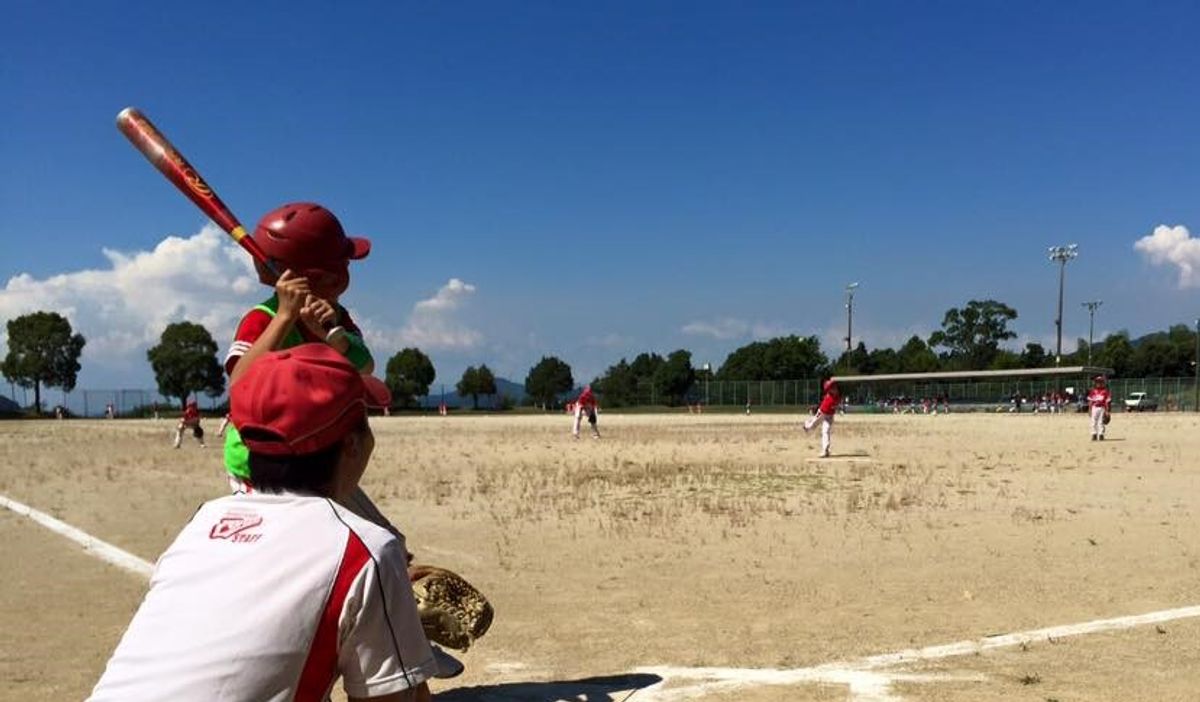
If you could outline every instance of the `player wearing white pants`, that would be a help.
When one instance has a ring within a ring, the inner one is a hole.
[[[806,432],[811,431],[817,423],[821,423],[821,451],[820,456],[824,458],[830,456],[831,432],[835,414],[840,400],[839,390],[834,380],[827,380],[824,384],[824,395],[816,413],[806,420],[803,427]]]
[[[593,438],[600,438],[597,425],[597,404],[590,385],[584,388],[574,405],[574,418],[572,434],[578,440],[583,417],[586,415],[591,428]]]
[[[1090,409],[1091,428],[1092,440],[1104,440],[1106,426],[1105,421],[1111,410],[1111,394],[1106,385],[1106,379],[1103,375],[1094,377],[1094,386],[1090,391],[1087,397]]]

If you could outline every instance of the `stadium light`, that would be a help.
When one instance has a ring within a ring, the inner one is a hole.
[[[859,282],[854,282],[846,285],[846,290],[847,300],[846,304],[847,314],[847,325],[846,348],[847,352],[852,351],[852,317],[854,292],[859,286]]]
[[[1095,300],[1082,303],[1081,304],[1089,310],[1089,326],[1088,349],[1088,356],[1087,365],[1092,366],[1092,354],[1094,327],[1094,317],[1096,309],[1103,304],[1103,300]]]
[[[1075,243],[1065,246],[1055,246],[1049,247],[1049,260],[1060,263],[1060,271],[1058,307],[1056,322],[1057,335],[1056,352],[1056,366],[1061,364],[1064,282],[1065,278],[1065,264],[1078,256],[1078,247]]]

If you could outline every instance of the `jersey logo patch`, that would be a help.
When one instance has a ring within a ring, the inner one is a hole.
[[[210,531],[209,538],[215,540],[227,540],[237,543],[251,543],[261,539],[262,533],[246,533],[251,529],[259,526],[263,523],[263,519],[260,515],[250,512],[231,512],[220,518]]]

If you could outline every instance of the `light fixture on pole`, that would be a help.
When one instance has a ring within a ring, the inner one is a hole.
[[[702,367],[702,371],[704,372],[705,384],[705,398],[704,403],[706,409],[709,405],[709,382],[711,375],[711,366],[709,363],[705,363]]]
[[[1063,315],[1063,300],[1066,263],[1078,256],[1078,246],[1074,243],[1066,246],[1055,246],[1049,247],[1049,260],[1060,263],[1060,271],[1058,305],[1058,309],[1056,321],[1057,338],[1055,362],[1057,366],[1061,364],[1062,329]]]
[[[852,324],[853,304],[854,292],[859,286],[859,282],[854,282],[846,285],[846,290],[847,300],[846,304],[847,314],[847,325],[846,348],[847,352],[852,351]]]
[[[1103,304],[1103,300],[1095,300],[1082,303],[1081,304],[1089,310],[1089,327],[1088,348],[1087,365],[1091,367],[1092,363],[1094,326],[1094,316],[1097,308]]]

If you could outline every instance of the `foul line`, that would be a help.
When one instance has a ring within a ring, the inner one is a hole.
[[[890,684],[901,681],[925,682],[954,676],[924,675],[888,671],[887,669],[922,662],[981,653],[990,650],[1090,634],[1121,630],[1186,618],[1200,617],[1200,606],[1188,606],[1153,612],[1036,629],[889,653],[795,669],[644,667],[634,672],[658,675],[662,681],[640,691],[638,699],[659,702],[696,698],[715,692],[725,692],[754,685],[792,685],[802,683],[842,684],[848,686],[851,699],[862,702],[881,702],[902,699],[892,693]],[[696,681],[691,684],[666,687],[670,679]]]
[[[154,573],[152,564],[130,553],[88,534],[81,530],[38,510],[0,494],[0,507],[4,507],[20,515],[27,517],[48,529],[82,546],[85,552],[111,564],[138,575],[148,578]]]

